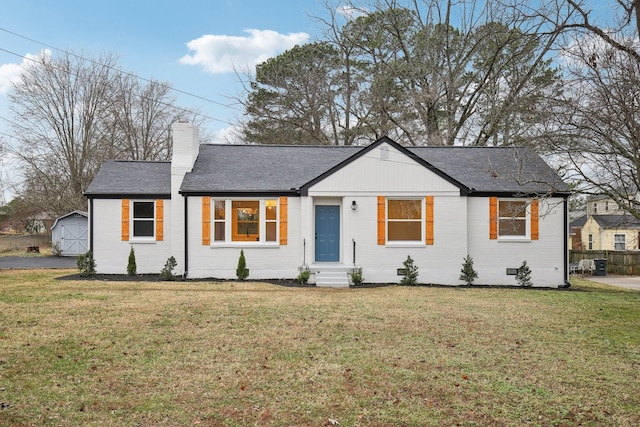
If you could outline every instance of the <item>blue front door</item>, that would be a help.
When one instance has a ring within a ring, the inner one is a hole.
[[[320,262],[338,262],[340,257],[339,251],[340,221],[340,207],[332,205],[317,205],[315,208],[315,261]]]

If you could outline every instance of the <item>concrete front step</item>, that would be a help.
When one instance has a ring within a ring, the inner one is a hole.
[[[311,265],[309,268],[311,272],[315,274],[315,283],[317,287],[349,288],[349,274],[353,268],[342,265]]]

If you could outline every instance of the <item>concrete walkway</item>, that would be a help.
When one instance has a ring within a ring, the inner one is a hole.
[[[606,276],[584,276],[584,278],[590,280],[594,282],[616,286],[627,288],[629,289],[640,290],[640,276],[624,276],[608,275]]]
[[[16,256],[8,256],[4,257],[0,257],[0,269],[44,269],[57,268],[62,269],[77,268],[76,257],[65,257],[43,256],[24,257]]]

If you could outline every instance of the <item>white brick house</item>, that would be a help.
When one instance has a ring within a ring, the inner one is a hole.
[[[526,260],[532,271],[533,286],[558,287],[568,286],[567,187],[540,157],[529,149],[474,147],[404,147],[385,137],[366,147],[344,146],[200,145],[196,128],[186,122],[174,124],[174,153],[172,162],[107,161],[86,191],[90,208],[90,244],[100,273],[125,274],[130,247],[134,247],[139,273],[158,273],[170,255],[178,261],[177,272],[188,278],[234,279],[240,250],[244,251],[251,279],[296,278],[301,268],[309,268],[317,285],[347,286],[347,271],[361,267],[366,282],[391,283],[400,281],[397,271],[409,255],[419,268],[419,283],[454,285],[464,284],[459,278],[463,258],[470,254],[479,276],[474,283],[488,285],[516,285],[513,270]]]

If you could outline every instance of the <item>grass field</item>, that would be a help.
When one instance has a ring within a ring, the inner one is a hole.
[[[0,271],[0,425],[187,426],[441,426],[603,425],[640,426],[640,293],[577,280],[570,291],[515,289],[416,287],[388,287],[344,290],[281,287],[262,283],[164,282],[115,282],[55,280],[72,271]]]

